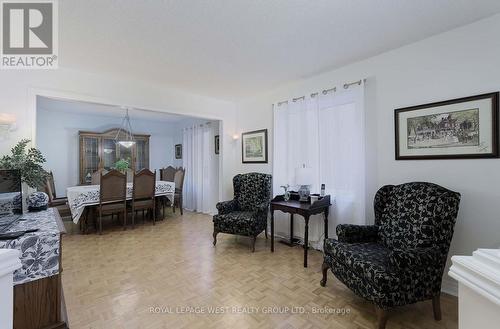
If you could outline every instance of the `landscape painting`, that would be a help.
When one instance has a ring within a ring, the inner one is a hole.
[[[475,158],[497,158],[499,154],[498,132],[499,126],[498,118],[499,98],[499,92],[492,93],[396,109],[395,113],[395,150],[396,160],[460,159]]]
[[[423,148],[455,147],[472,146],[479,146],[479,133],[480,129],[479,120],[479,108],[459,111],[407,118],[408,149]]]
[[[267,129],[263,129],[265,130],[261,130],[244,133],[242,135],[242,163],[267,163]]]

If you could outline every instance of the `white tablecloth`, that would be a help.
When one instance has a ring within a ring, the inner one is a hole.
[[[86,206],[96,205],[99,204],[100,190],[100,185],[82,185],[84,186],[67,187],[67,193],[68,203],[71,211],[73,222],[77,224]],[[156,181],[156,189],[155,196],[166,196],[172,203],[174,199],[175,187],[175,182],[160,181]],[[132,199],[133,184],[128,182],[127,187],[127,199]]]

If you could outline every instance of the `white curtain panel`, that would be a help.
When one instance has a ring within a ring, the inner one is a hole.
[[[295,180],[295,169],[303,165],[313,169],[315,176],[311,188],[311,193],[319,193],[321,184],[326,184],[326,193],[331,195],[333,200],[329,218],[329,237],[335,236],[335,226],[340,223],[365,224],[365,147],[364,84],[337,91],[331,91],[325,94],[320,93],[294,101],[274,105],[274,134],[273,189],[275,195],[283,193],[282,185],[288,184],[297,191]],[[322,249],[324,235],[322,214],[309,218],[309,240],[313,248]],[[275,212],[275,230],[277,234],[285,237],[289,237],[289,214]],[[294,236],[303,240],[304,232],[304,220],[297,215],[294,219]]]
[[[215,205],[218,198],[218,158],[215,154],[214,149],[214,138],[216,134],[216,124],[211,123],[200,125],[196,125],[183,130],[183,166],[186,170],[186,174],[184,184],[183,196],[184,207],[189,210],[204,213],[213,214],[216,210]]]

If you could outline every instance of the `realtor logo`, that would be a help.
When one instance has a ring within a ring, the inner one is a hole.
[[[1,54],[1,69],[52,69],[57,68],[57,4],[56,0],[43,0],[30,2],[15,0],[5,0],[1,2]]]

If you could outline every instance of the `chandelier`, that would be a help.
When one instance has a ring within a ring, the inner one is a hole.
[[[129,113],[129,109],[127,107],[126,110],[126,114],[124,118],[122,120],[121,125],[117,133],[115,138],[115,142],[125,147],[125,148],[129,148],[131,147],[136,143],[133,136],[132,129],[130,121]]]

